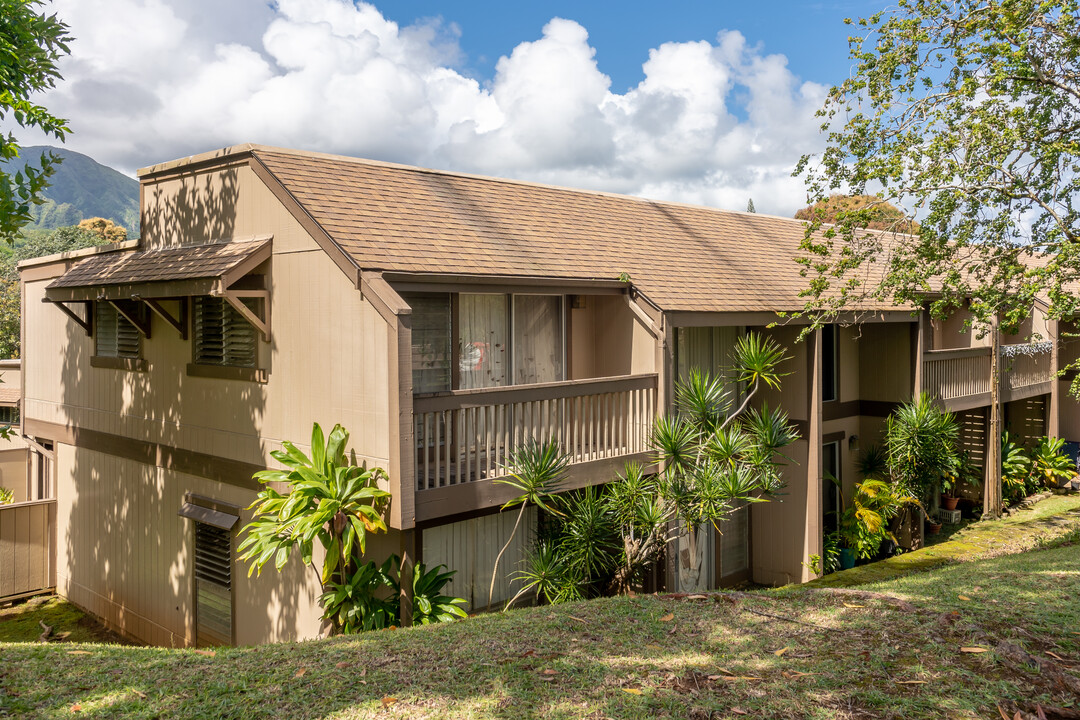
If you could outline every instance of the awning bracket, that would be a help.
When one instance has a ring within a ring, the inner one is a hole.
[[[264,341],[270,342],[270,310],[269,291],[263,290],[226,290],[222,295],[231,306],[244,317],[247,321],[261,332]],[[259,298],[263,300],[262,305],[264,318],[261,318],[241,301],[245,298]]]
[[[141,315],[137,312],[132,312],[130,307],[125,307],[120,300],[107,300],[108,303],[121,315],[139,330],[145,337],[149,339],[151,335],[151,323],[149,315]],[[138,307],[137,301],[135,307]]]
[[[92,336],[93,320],[92,302],[88,301],[82,301],[78,303],[84,306],[85,317],[83,317],[67,306],[66,302],[60,301],[54,301],[46,298],[42,301],[51,303],[62,311],[82,328],[87,336]]]
[[[146,305],[178,332],[182,340],[188,340],[188,303],[187,298],[176,298],[179,306],[179,310],[178,317],[171,314],[161,305],[158,299],[150,298],[140,298]]]

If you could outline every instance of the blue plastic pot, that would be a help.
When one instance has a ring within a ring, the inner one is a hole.
[[[855,550],[848,548],[841,548],[839,554],[839,563],[842,570],[850,569],[855,566],[856,558]]]

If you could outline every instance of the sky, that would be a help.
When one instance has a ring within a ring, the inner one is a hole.
[[[71,123],[67,146],[130,175],[140,167],[238,143],[251,142],[743,210],[752,197],[757,211],[788,216],[807,203],[803,183],[790,172],[801,155],[824,147],[816,112],[829,88],[849,74],[846,17],[865,16],[881,8],[876,2],[606,2],[475,2],[307,0],[52,0],[49,8],[72,27],[71,55],[60,64],[64,80],[38,100]],[[22,143],[42,142],[42,136],[19,132]]]

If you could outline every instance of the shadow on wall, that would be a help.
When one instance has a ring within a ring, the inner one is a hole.
[[[68,506],[65,563],[60,569],[68,575],[70,597],[121,631],[149,643],[163,645],[194,643],[194,522],[177,516],[187,491],[246,508],[256,491],[158,467],[152,455],[139,462],[102,452],[79,448],[70,462],[70,479],[59,478],[62,490],[61,507]],[[149,366],[145,373],[90,367],[95,342],[72,322],[67,323],[67,344],[61,390],[64,405],[73,416],[76,408],[94,408],[103,412],[93,416],[94,429],[250,463],[264,456],[258,432],[265,409],[265,386],[252,382],[187,377],[186,366],[192,359],[191,339],[185,340],[158,317],[153,320],[151,338],[142,338],[142,354]],[[143,224],[144,242],[151,247],[231,238],[236,221],[236,171],[224,171],[213,184],[208,178],[189,180],[173,194],[159,188],[148,188]],[[247,580],[247,570],[233,558],[234,628],[245,627],[240,643],[260,627],[255,639],[292,636],[296,632],[299,602],[310,602],[299,565],[278,582],[277,573],[264,573],[262,580]],[[245,510],[234,532],[234,550],[240,528],[251,518]],[[274,349],[261,348],[262,361],[267,368]],[[250,477],[236,477],[235,482],[251,484]]]

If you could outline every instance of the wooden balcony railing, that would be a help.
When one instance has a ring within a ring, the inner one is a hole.
[[[56,584],[56,550],[55,545],[56,523],[56,499],[17,503],[10,505],[0,505],[0,602],[30,595],[54,588]]]
[[[965,409],[989,403],[991,388],[990,362],[991,350],[987,347],[929,351],[924,354],[922,390],[940,399],[949,410]],[[1051,348],[1049,342],[1020,345],[1003,345],[1000,365],[1002,400],[1007,402],[1049,392],[1047,385],[1053,378],[1051,371]]]
[[[417,396],[413,402],[417,446],[416,467],[416,488],[419,493],[507,476],[507,466],[514,451],[530,439],[557,441],[574,465],[646,453],[648,437],[656,412],[657,375],[650,374],[472,390],[462,390],[431,396]]]
[[[979,347],[949,350],[928,351],[924,355],[922,390],[946,402],[959,398],[987,394],[991,391],[991,351],[989,347]]]
[[[1005,379],[1004,385],[1010,390],[1017,391],[1050,382],[1053,378],[1051,370],[1051,348],[1048,342],[1028,345],[1002,345],[1002,372]]]

